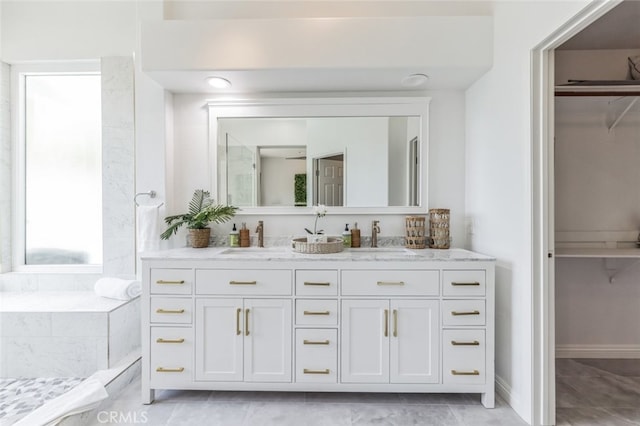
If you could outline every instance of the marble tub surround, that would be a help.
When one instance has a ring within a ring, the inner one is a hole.
[[[92,292],[0,292],[0,336],[2,349],[0,353],[0,377],[86,377],[98,370],[112,367],[132,351],[139,351],[140,341],[140,298],[122,301],[98,297]]]

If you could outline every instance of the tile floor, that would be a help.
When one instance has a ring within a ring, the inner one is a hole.
[[[156,401],[151,405],[145,406],[140,404],[140,385],[137,381],[131,385],[114,401],[102,407],[91,424],[96,426],[106,424],[100,421],[112,416],[140,420],[145,419],[147,424],[158,426],[200,425],[295,426],[389,425],[406,426],[410,425],[467,426],[495,425],[514,426],[526,424],[506,403],[498,398],[495,409],[485,409],[480,403],[479,395],[457,394],[305,393],[195,391],[156,391]]]
[[[568,426],[587,425],[592,426],[617,425],[640,425],[640,360],[622,359],[613,360],[607,359],[556,359],[556,418],[558,426]]]

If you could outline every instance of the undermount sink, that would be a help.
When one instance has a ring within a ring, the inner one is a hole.
[[[276,247],[257,247],[235,248],[229,248],[225,249],[218,254],[223,255],[235,255],[246,254],[257,255],[261,254],[268,255],[290,253],[291,249],[285,246],[278,246]]]
[[[360,248],[353,248],[349,249],[349,253],[367,253],[396,254],[413,255],[417,255],[413,251],[403,247],[378,247],[374,248],[370,247],[362,247]]]

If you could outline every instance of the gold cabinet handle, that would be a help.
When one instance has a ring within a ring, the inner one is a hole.
[[[237,281],[231,280],[233,281],[229,281],[229,285],[256,285],[257,283],[257,281]]]
[[[245,336],[249,336],[250,333],[249,328],[249,317],[250,309],[247,308],[245,311]]]
[[[332,284],[329,282],[311,282],[305,281],[304,284],[306,286],[329,286]]]
[[[451,343],[452,345],[457,346],[479,346],[481,342],[477,341],[458,341],[452,340]]]
[[[401,286],[405,285],[405,282],[403,281],[377,281],[377,285],[380,286]]]
[[[161,314],[181,314],[185,312],[185,309],[173,310],[169,310],[160,308],[156,310],[156,313]]]
[[[330,374],[330,369],[318,370],[306,369],[307,368],[303,369],[303,371],[304,374]]]
[[[303,344],[306,345],[329,345],[330,343],[330,341],[329,340],[319,341],[303,340]]]
[[[393,311],[394,322],[393,333],[393,337],[397,337],[398,331],[397,333],[398,327],[398,312],[395,308]]]
[[[451,285],[454,286],[480,286],[480,282],[474,281],[476,282],[451,282]]]
[[[184,367],[174,368],[170,368],[158,367],[155,372],[168,373],[176,372],[180,373],[184,371],[185,369]]]
[[[184,338],[176,339],[167,339],[159,338],[155,341],[158,343],[184,343],[185,339]]]
[[[475,376],[480,375],[480,372],[478,370],[466,371],[451,370],[451,374],[454,375],[461,375],[468,376],[470,375]]]
[[[240,323],[240,317],[242,309],[241,308],[237,308],[236,313],[236,335],[240,335],[241,334]]]
[[[472,311],[453,311],[452,310],[451,315],[455,316],[474,315],[480,315],[480,311],[476,310]]]
[[[306,311],[306,310],[302,313],[305,315],[330,315],[330,311]]]
[[[388,329],[389,313],[388,309],[385,309],[384,312],[385,319],[384,320],[384,337],[388,337]]]
[[[157,279],[156,284],[163,285],[181,285],[185,283],[185,280],[158,280]]]

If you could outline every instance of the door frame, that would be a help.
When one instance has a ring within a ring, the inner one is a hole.
[[[555,310],[554,197],[553,153],[554,141],[554,52],[556,48],[622,2],[624,0],[593,0],[580,12],[531,50],[531,127],[532,189],[531,193],[532,219],[533,328],[532,403],[532,425],[555,425],[556,398],[555,391]]]

